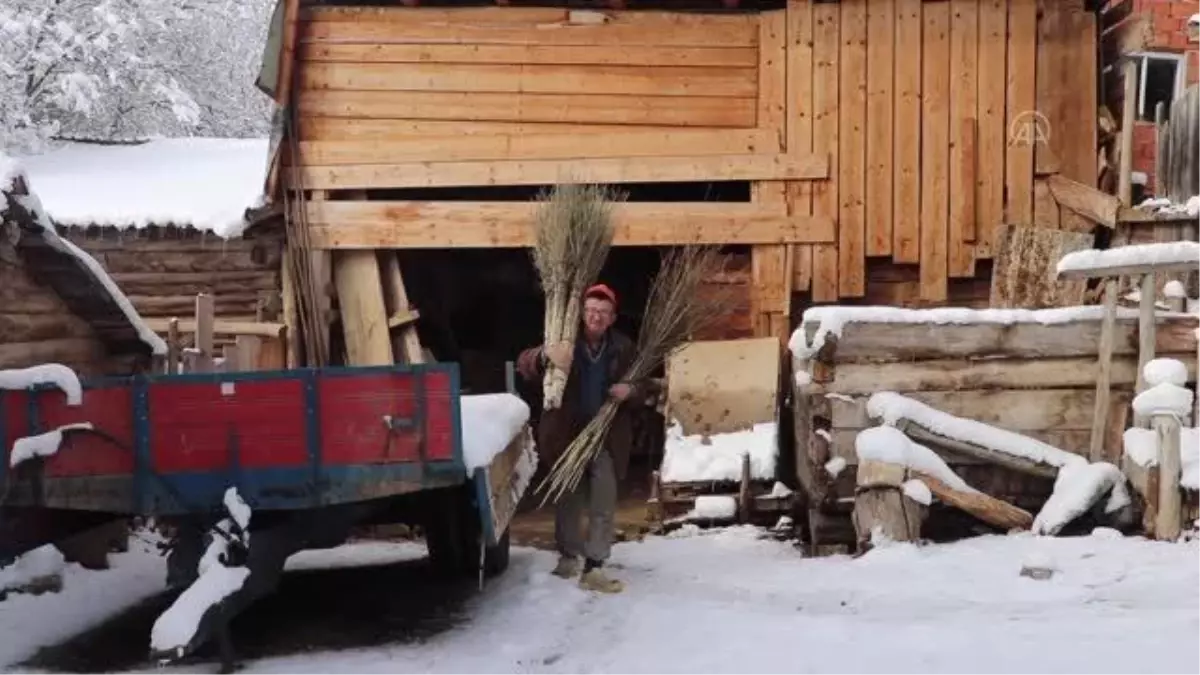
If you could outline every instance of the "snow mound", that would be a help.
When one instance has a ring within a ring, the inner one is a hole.
[[[0,389],[13,390],[23,390],[42,384],[52,384],[62,391],[66,396],[68,405],[77,406],[82,403],[82,386],[77,374],[67,366],[55,363],[47,363],[20,369],[0,370]]]
[[[735,518],[737,511],[737,501],[734,497],[726,495],[700,495],[695,498],[693,509],[684,517],[689,520],[725,520]]]
[[[1186,416],[1190,410],[1193,402],[1193,394],[1189,389],[1167,382],[1163,382],[1145,390],[1134,398],[1132,406],[1136,414],[1147,417],[1162,414]]]
[[[904,433],[892,426],[880,426],[866,429],[858,433],[855,439],[855,449],[859,461],[874,461],[904,466],[928,474],[956,490],[967,492],[977,492],[950,468],[943,459],[932,450],[911,440]]]
[[[15,562],[8,566],[0,569],[0,592],[22,587],[40,578],[47,577],[59,574],[66,568],[67,564],[61,552],[52,544],[47,544],[31,550],[18,557]]]
[[[927,506],[933,503],[933,495],[926,483],[918,479],[911,479],[902,484],[902,490],[904,495],[916,502]]]
[[[23,462],[36,457],[48,457],[57,453],[61,445],[65,432],[76,430],[90,430],[94,428],[91,423],[84,422],[64,425],[48,432],[32,436],[19,438],[13,444],[10,455],[10,466],[14,467]]]
[[[700,434],[684,435],[682,424],[674,420],[667,431],[660,479],[667,482],[722,481],[737,481],[741,479],[743,455],[749,453],[751,478],[765,480],[775,479],[777,448],[777,424],[773,422],[757,423],[751,428],[732,432],[709,435]]]
[[[1071,252],[1061,258],[1056,267],[1058,273],[1077,271],[1089,271],[1106,268],[1145,265],[1200,263],[1200,243],[1185,241],[1129,245],[1105,250],[1094,249]]]
[[[1194,427],[1181,427],[1180,456],[1181,466],[1180,485],[1189,490],[1200,491],[1200,430]],[[1124,454],[1140,466],[1148,468],[1159,465],[1157,438],[1155,430],[1135,427],[1125,430],[1123,437]]]
[[[1186,385],[1188,378],[1188,371],[1186,365],[1177,359],[1165,358],[1156,358],[1147,362],[1143,368],[1143,374],[1147,385],[1152,387],[1163,383],[1167,383],[1181,387]]]
[[[47,153],[21,158],[25,171],[39,192],[51,218],[57,223],[72,226],[98,225],[119,228],[141,228],[152,224],[191,227],[225,238],[240,237],[245,226],[245,210],[262,205],[268,158],[268,139],[164,138],[133,145],[110,145],[71,143]]]
[[[877,392],[868,399],[867,410],[869,416],[893,426],[903,420],[909,420],[934,433],[950,438],[1060,468],[1069,464],[1087,462],[1081,457],[1032,438],[973,420],[957,417],[933,408],[921,402],[894,392]]]
[[[490,465],[495,456],[504,451],[528,421],[530,416],[529,406],[518,396],[508,393],[461,396],[461,413],[464,460],[468,473]]]
[[[1128,506],[1131,502],[1124,475],[1115,465],[1099,462],[1095,463],[1076,463],[1062,467],[1058,472],[1052,494],[1034,520],[1032,531],[1036,534],[1055,535],[1071,522],[1087,511],[1103,494],[1110,494],[1104,509],[1106,513],[1112,513]]]
[[[847,464],[846,460],[842,457],[833,457],[825,463],[824,467],[827,473],[833,478],[835,478],[846,468]]]
[[[1097,321],[1103,318],[1103,306],[1081,306],[1035,310],[1013,309],[981,309],[953,308],[911,309],[886,306],[829,306],[813,308],[805,311],[800,325],[789,338],[789,349],[796,359],[811,359],[824,345],[829,334],[840,338],[845,325],[852,323],[884,323],[950,325],[992,324],[1007,325],[1030,323],[1053,325],[1082,321]],[[1118,309],[1118,317],[1132,318],[1137,316],[1136,310]],[[815,324],[817,328],[811,341],[806,338],[808,327]]]
[[[1164,284],[1163,291],[1164,296],[1168,298],[1186,298],[1186,289],[1183,283],[1178,280],[1171,280]]]

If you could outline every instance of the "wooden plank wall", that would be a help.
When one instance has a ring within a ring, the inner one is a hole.
[[[659,245],[686,237],[751,246],[749,310],[757,334],[786,334],[793,305],[894,298],[893,304],[928,306],[953,302],[967,288],[986,287],[997,229],[1006,224],[1087,228],[1067,212],[1048,214],[1038,178],[1055,172],[1092,186],[1096,180],[1095,18],[1079,0],[787,0],[786,9],[760,13],[580,12],[554,8],[325,8],[308,10],[301,27],[297,104],[301,115],[299,157],[306,183],[333,190],[330,200],[309,208],[320,247],[523,246],[526,210],[513,204],[422,202],[337,202],[337,188],[531,184],[581,163],[614,182],[751,180],[751,204],[630,204],[622,216],[622,242]],[[438,213],[454,216],[455,228],[437,228]]]

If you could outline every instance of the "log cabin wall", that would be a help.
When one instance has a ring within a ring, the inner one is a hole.
[[[282,244],[279,239],[265,234],[226,239],[193,228],[151,226],[135,230],[98,227],[80,228],[76,227],[60,228],[61,234],[97,259],[129,299],[142,317],[148,319],[190,318],[194,315],[196,294],[205,293],[214,296],[216,318],[229,321],[277,321],[282,309],[279,301]]]
[[[310,195],[307,212],[314,245],[323,249],[513,247],[530,244],[530,205],[474,188],[546,185],[567,177],[624,184],[749,181],[749,202],[629,201],[619,211],[619,245],[658,245],[700,242],[749,246],[745,296],[751,332],[784,336],[803,305],[838,302],[918,306],[985,303],[996,227],[1006,222],[1087,229],[1077,218],[1038,196],[1036,176],[1058,173],[1091,186],[1096,182],[1096,19],[1079,0],[846,0],[838,2],[787,0],[786,9],[752,13],[701,13],[513,7],[309,7],[300,15],[294,100],[298,114],[298,154],[284,160],[301,168],[288,183]]]
[[[129,362],[111,358],[102,342],[87,322],[73,314],[59,296],[51,289],[34,281],[12,247],[5,242],[0,244],[0,369],[23,368],[48,362],[61,363],[86,376],[127,374],[132,371]]]

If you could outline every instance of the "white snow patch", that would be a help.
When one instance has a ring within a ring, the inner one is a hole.
[[[832,444],[833,440],[832,435],[829,430],[825,429],[817,429],[814,433],[819,436],[823,439],[828,443]]]
[[[808,371],[804,370],[797,370],[794,375],[795,385],[798,387],[803,387],[812,383],[812,377]]]
[[[530,416],[529,406],[518,396],[508,393],[461,396],[461,417],[464,459],[468,473],[491,464],[492,460],[507,447],[528,421]]]
[[[1189,389],[1167,382],[1162,382],[1147,389],[1136,396],[1131,404],[1136,414],[1147,417],[1159,414],[1175,415],[1181,417],[1185,416],[1190,412],[1193,401],[1193,394]]]
[[[48,457],[57,453],[63,440],[64,432],[75,430],[92,430],[92,423],[84,422],[63,425],[53,430],[37,435],[19,438],[14,442],[10,454],[10,466],[14,467],[23,462],[36,457]]]
[[[904,466],[928,474],[955,489],[967,492],[977,492],[950,468],[943,459],[930,449],[909,439],[904,433],[892,426],[880,426],[866,429],[858,433],[855,439],[856,453],[860,462],[867,461],[876,461]]]
[[[162,138],[135,145],[105,145],[73,143],[44,154],[22,158],[25,169],[55,223],[74,226],[100,225],[121,228],[141,228],[151,224],[189,226],[227,238],[240,237],[245,226],[245,210],[262,204],[268,157],[268,139]]]
[[[1110,495],[1104,511],[1110,513],[1125,507],[1131,503],[1124,475],[1115,465],[1099,462],[1095,463],[1075,463],[1061,467],[1056,478],[1053,493],[1034,519],[1032,530],[1035,534],[1053,535],[1085,512],[1105,493]]]
[[[1187,298],[1186,289],[1183,283],[1176,279],[1173,279],[1164,284],[1163,291],[1164,296],[1168,298]]]
[[[830,459],[824,464],[824,469],[830,477],[835,478],[847,467],[847,461],[842,457],[838,456]]]
[[[1029,437],[973,420],[957,417],[935,409],[917,400],[892,392],[877,392],[867,400],[867,413],[872,418],[881,420],[888,425],[894,425],[903,420],[909,420],[939,435],[1060,468],[1072,463],[1086,463],[1084,458]]]
[[[689,520],[721,520],[734,518],[737,512],[737,501],[734,497],[726,495],[700,495],[695,498],[694,505],[685,517]]]
[[[902,484],[902,491],[907,497],[920,504],[927,505],[932,504],[933,498],[932,492],[926,484],[919,479],[911,479]]]
[[[768,496],[772,498],[785,498],[791,496],[794,491],[780,481],[776,481],[773,486],[771,491]]]
[[[1188,371],[1186,365],[1177,359],[1167,358],[1155,358],[1147,362],[1143,368],[1143,373],[1146,383],[1152,387],[1163,383],[1167,383],[1181,387],[1186,385],[1188,378]]]
[[[809,309],[804,314],[800,326],[791,334],[788,348],[797,359],[811,359],[824,345],[828,335],[840,336],[847,323],[884,323],[954,325],[991,324],[1010,325],[1028,323],[1052,325],[1082,321],[1097,321],[1103,318],[1103,306],[1082,306],[1035,310],[1013,309],[982,309],[954,308],[910,309],[885,306],[828,306]],[[1135,318],[1137,311],[1123,308],[1118,310],[1118,317]],[[808,328],[816,323],[816,329],[811,343],[806,336]]]
[[[423,543],[415,541],[359,541],[328,549],[303,550],[290,555],[285,564],[285,571],[303,571],[360,567],[381,566],[423,559],[428,555],[428,550]]]
[[[23,390],[42,384],[53,384],[65,394],[69,406],[79,406],[82,402],[82,386],[77,374],[70,368],[64,365],[55,363],[47,363],[20,369],[0,370],[0,389],[11,390]]]
[[[1195,427],[1181,427],[1180,450],[1180,462],[1181,468],[1180,485],[1189,490],[1200,491],[1200,431]],[[1160,465],[1156,432],[1152,429],[1134,427],[1125,430],[1123,437],[1124,454],[1140,466],[1148,468]]]
[[[173,652],[180,656],[193,638],[204,616],[209,610],[240,589],[250,574],[249,568],[242,566],[226,566],[231,540],[244,548],[248,544],[249,535],[250,509],[242,499],[235,488],[231,487],[224,494],[224,504],[231,517],[222,520],[215,526],[219,533],[214,533],[197,566],[198,578],[156,619],[151,631],[151,651],[162,656]],[[235,522],[241,533],[235,532]]]
[[[1131,245],[1103,250],[1094,249],[1071,252],[1062,257],[1056,267],[1058,273],[1073,271],[1088,271],[1106,268],[1145,265],[1194,263],[1200,267],[1200,243],[1187,241],[1179,241]]]
[[[240,495],[236,487],[228,487],[223,496],[223,503],[227,510],[243,533],[247,535],[252,513],[251,509],[246,503]]]
[[[1142,209],[1154,209],[1171,205],[1172,203],[1169,198],[1161,197],[1150,197],[1152,198],[1147,198],[1137,205],[1137,208]]]
[[[167,349],[166,342],[147,326],[130,301],[104,269],[91,255],[81,249],[72,242],[59,236],[38,197],[31,188],[30,194],[17,196],[17,201],[38,218],[39,223],[46,234],[45,240],[52,247],[73,257],[85,265],[117,305],[138,334],[142,342],[149,346],[155,355],[166,355]]]
[[[674,419],[667,431],[662,466],[662,480],[667,482],[718,481],[738,481],[741,477],[743,454],[749,454],[751,478],[766,480],[775,478],[777,447],[777,425],[774,421],[754,424],[752,428],[732,432],[709,435],[700,434],[684,435],[682,424]]]
[[[1131,183],[1137,185],[1148,185],[1148,175],[1146,172],[1134,171],[1131,174]]]
[[[66,567],[65,559],[59,550],[52,544],[47,544],[22,554],[10,565],[0,569],[0,592],[21,587],[39,578],[60,574]]]

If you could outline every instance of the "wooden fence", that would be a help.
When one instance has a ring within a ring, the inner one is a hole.
[[[1158,196],[1165,197],[1179,203],[1185,202],[1191,197],[1200,193],[1200,108],[1200,85],[1191,85],[1183,95],[1171,104],[1169,119],[1159,126],[1158,146],[1156,162],[1159,168],[1156,178]]]

